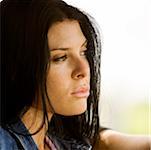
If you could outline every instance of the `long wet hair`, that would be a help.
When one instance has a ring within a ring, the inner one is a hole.
[[[62,137],[67,134],[72,136],[72,137],[81,139],[86,137],[93,141],[99,133],[99,127],[98,104],[100,92],[100,66],[101,46],[101,42],[98,31],[95,25],[93,18],[79,9],[69,5],[61,0],[2,0],[1,5],[2,13],[1,17],[2,25],[1,31],[2,35],[2,65],[1,63],[2,71],[2,120],[1,124],[4,125],[16,121],[17,117],[24,114],[34,102],[37,103],[37,93],[41,94],[41,100],[43,111],[43,125],[48,117],[46,109],[46,101],[50,102],[51,106],[51,97],[48,97],[46,83],[48,65],[51,67],[50,60],[50,55],[48,47],[47,38],[48,29],[55,23],[64,21],[66,19],[78,21],[82,31],[87,40],[87,50],[88,48],[87,58],[89,63],[91,76],[90,83],[90,95],[87,102],[87,110],[82,114],[74,116],[63,116],[54,112],[54,114],[49,125],[49,132],[54,132]]]

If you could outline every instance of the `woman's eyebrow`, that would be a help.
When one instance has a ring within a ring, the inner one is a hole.
[[[56,48],[50,49],[50,51],[61,50],[66,51],[70,49],[68,48],[60,48],[62,47],[58,48],[60,47]]]
[[[85,40],[83,44],[80,46],[82,47],[87,45],[87,40]]]
[[[71,48],[65,48],[60,47],[56,48],[50,49],[50,51],[60,50],[65,51],[69,50]],[[87,45],[87,40],[85,40],[83,44],[80,46],[82,47]]]

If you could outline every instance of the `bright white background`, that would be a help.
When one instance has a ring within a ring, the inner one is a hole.
[[[151,80],[151,0],[85,0],[64,0],[67,2],[91,14],[95,18],[98,23],[100,27],[103,41],[102,62],[102,66],[101,70],[102,74],[102,89],[100,115],[101,113],[101,123],[112,128],[125,132],[130,132],[142,134],[149,134],[150,130],[150,114]],[[131,119],[128,117],[132,117]]]

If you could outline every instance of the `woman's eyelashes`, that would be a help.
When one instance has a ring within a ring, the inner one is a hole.
[[[67,59],[67,55],[65,53],[65,55],[53,57],[52,60],[52,61],[57,63],[58,62],[62,62],[66,60]]]
[[[70,54],[64,54],[62,55],[58,55],[54,56],[56,55],[52,56],[52,57],[51,61],[55,63],[63,62],[67,60],[69,57],[70,59]],[[85,50],[83,50],[79,52],[79,56],[86,57],[88,51],[87,50],[86,48]],[[73,56],[74,56],[74,55],[73,54]]]

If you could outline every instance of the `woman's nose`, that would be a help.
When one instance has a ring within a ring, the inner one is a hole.
[[[81,59],[83,60],[78,59],[78,61],[77,59],[73,65],[73,70],[71,75],[73,79],[81,79],[89,76],[89,65],[87,60]]]

